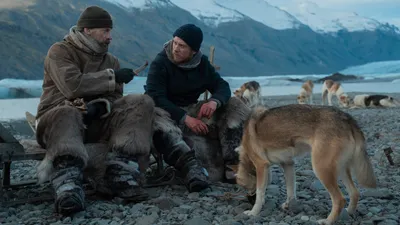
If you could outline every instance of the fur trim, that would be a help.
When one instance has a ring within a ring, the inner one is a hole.
[[[109,100],[102,98],[98,98],[100,99],[96,99],[91,101],[87,103],[87,105],[99,102],[104,103],[106,107],[106,111],[108,111],[100,117],[101,119],[105,118],[109,116],[111,112],[111,104]]]
[[[83,138],[84,126],[81,112],[76,108],[72,106],[60,106],[50,110],[40,117],[40,122],[38,125],[36,132],[36,138],[41,148],[46,149],[46,155],[38,167],[38,177],[41,183],[42,182],[46,181],[52,172],[52,162],[56,157],[64,155],[70,155],[82,159],[84,163],[85,168],[89,157],[83,143]]]
[[[113,104],[113,108],[110,116],[110,120],[107,121],[107,130],[103,132],[109,132],[110,134],[109,144],[111,149],[119,153],[124,153],[133,156],[145,156],[150,154],[152,135],[153,130],[152,126],[154,118],[154,102],[150,96],[139,94],[137,95],[131,94],[117,100]]]

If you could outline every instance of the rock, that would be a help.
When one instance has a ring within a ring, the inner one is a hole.
[[[394,197],[390,190],[386,188],[381,188],[383,189],[369,189],[367,190],[363,193],[361,194],[365,197],[371,197],[375,198],[388,199],[390,200],[394,198]]]
[[[227,220],[220,223],[222,224],[219,225],[242,225],[244,224],[240,222],[232,219],[231,220]]]
[[[374,214],[379,214],[377,213],[381,212],[382,209],[378,207],[371,207],[370,206],[369,211]]]
[[[170,198],[161,197],[156,199],[155,199],[152,201],[159,209],[164,210],[169,210],[173,208],[174,207],[178,206],[178,205],[175,201]]]
[[[303,221],[309,221],[310,220],[308,216],[301,216],[300,220],[301,219]]]
[[[299,176],[315,176],[314,172],[312,171],[314,170],[301,170],[303,171],[298,171],[296,174]]]
[[[189,220],[188,220],[183,224],[186,225],[210,225],[212,224],[208,221],[198,217],[194,217],[196,218],[193,218]]]
[[[155,213],[153,213],[150,215],[143,216],[137,219],[136,222],[137,224],[144,225],[151,225],[155,223],[155,221],[160,217]]]
[[[313,181],[310,187],[310,189],[316,192],[317,191],[325,190],[325,188],[321,183],[319,180],[315,180],[314,183]]]

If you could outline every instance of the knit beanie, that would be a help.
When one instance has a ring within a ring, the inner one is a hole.
[[[193,24],[186,24],[180,27],[174,32],[173,37],[178,37],[182,39],[187,44],[191,47],[193,51],[199,51],[201,44],[203,40],[203,34],[201,29]]]
[[[79,18],[77,22],[77,25],[78,29],[89,28],[111,28],[113,27],[113,23],[110,15],[107,11],[100,7],[96,6],[90,6],[83,11]]]

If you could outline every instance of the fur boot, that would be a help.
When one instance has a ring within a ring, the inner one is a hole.
[[[176,168],[180,174],[189,192],[197,192],[209,187],[207,173],[203,167],[199,163],[195,156],[195,152],[191,149],[183,139],[182,132],[173,122],[170,118],[168,113],[160,108],[156,108],[156,116],[154,122],[153,144],[156,150],[162,154],[166,163]]]

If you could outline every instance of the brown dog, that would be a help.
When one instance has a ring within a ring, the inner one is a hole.
[[[245,104],[251,108],[253,108],[258,105],[262,105],[263,104],[263,100],[261,94],[261,88],[260,84],[256,81],[250,81],[243,84],[242,84],[240,88],[236,89],[233,93],[234,95],[240,99],[245,102]]]
[[[328,103],[331,107],[332,105],[332,96],[335,95],[339,101],[339,105],[343,107],[348,107],[350,102],[350,100],[348,96],[344,91],[342,86],[341,83],[332,81],[334,80],[327,80],[324,81],[322,88],[322,105],[324,105],[326,100],[326,97],[328,97]]]
[[[314,85],[312,81],[310,80],[308,80],[304,82],[301,88],[299,95],[297,96],[297,100],[299,104],[305,104],[310,103],[308,104],[313,104],[312,97],[313,93],[313,89]]]
[[[376,187],[376,180],[372,166],[366,151],[364,136],[357,123],[350,115],[338,109],[330,107],[294,104],[270,109],[259,107],[254,109],[245,126],[241,144],[238,148],[240,160],[236,177],[238,183],[252,193],[256,192],[256,201],[252,210],[243,212],[248,215],[256,215],[260,212],[265,200],[265,192],[269,175],[269,167],[274,164],[279,164],[283,167],[287,194],[287,199],[282,205],[282,209],[287,209],[291,200],[296,198],[295,185],[294,158],[307,152],[311,152],[311,162],[316,175],[329,192],[332,203],[332,208],[328,217],[317,222],[321,224],[331,224],[335,222],[346,202],[339,188],[337,179],[340,175],[350,196],[350,201],[347,210],[350,214],[355,212],[360,195],[352,179],[351,170],[353,170],[360,185],[371,188]]]

